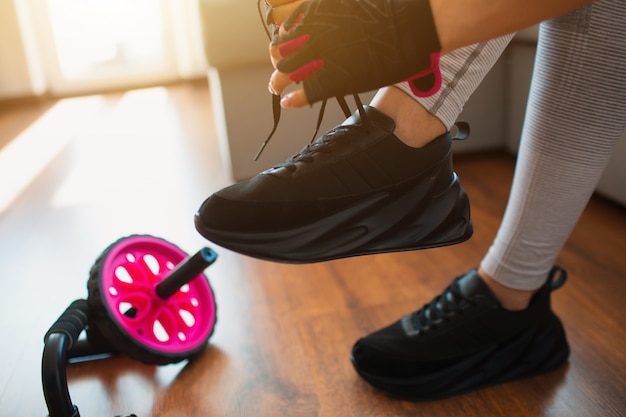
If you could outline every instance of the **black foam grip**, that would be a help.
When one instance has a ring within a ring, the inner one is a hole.
[[[50,328],[47,332],[44,338],[44,342],[47,340],[48,336],[54,333],[62,333],[68,336],[69,340],[69,350],[76,342],[81,332],[88,325],[88,307],[87,300],[83,299],[78,299],[71,303],[70,305]]]

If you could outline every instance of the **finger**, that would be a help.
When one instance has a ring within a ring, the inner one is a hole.
[[[286,108],[298,108],[306,106],[309,104],[305,93],[304,89],[298,89],[284,96],[281,100],[281,107]]]
[[[280,52],[277,46],[270,43],[269,46],[269,53],[271,61],[272,64],[275,69],[277,68],[277,63],[283,58],[280,54]]]
[[[271,75],[268,88],[272,94],[281,95],[284,90],[290,85],[294,82],[288,74],[275,70]]]
[[[277,63],[282,59],[290,55],[296,51],[300,48],[309,40],[310,36],[306,34],[281,43],[270,43],[270,55],[271,61],[274,67],[277,68]]]
[[[265,0],[266,5],[274,7],[276,7],[299,1],[300,0]]]
[[[287,18],[289,16],[297,9],[300,5],[309,0],[297,0],[285,4],[280,6],[273,7],[272,12],[272,22],[277,25],[281,26]]]
[[[281,57],[287,57],[302,47],[310,38],[310,34],[305,34],[300,36],[281,43],[275,44]]]

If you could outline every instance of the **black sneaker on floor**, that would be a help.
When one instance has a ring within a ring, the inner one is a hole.
[[[225,188],[209,197],[201,206],[195,216],[196,228],[201,235],[219,245],[240,253],[267,260],[292,263],[309,263],[359,255],[430,248],[459,243],[468,239],[473,232],[468,198],[452,168],[451,134],[442,135],[423,148],[417,149],[404,144],[393,135],[394,121],[374,108],[366,106],[282,164],[261,173],[249,180]],[[467,137],[469,127],[458,123],[459,138]]]
[[[358,341],[353,348],[351,359],[358,374],[373,386],[395,397],[411,400],[433,400],[545,372],[565,362],[569,355],[569,348],[561,322],[550,308],[550,293],[565,283],[566,273],[561,267],[553,267],[546,284],[537,292],[526,310],[514,312],[503,309],[493,294],[474,270],[458,278],[439,296],[416,312]]]

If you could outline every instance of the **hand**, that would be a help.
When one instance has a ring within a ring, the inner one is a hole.
[[[300,5],[309,0],[265,0],[267,23],[275,25],[279,34],[283,34],[287,32],[282,25],[287,17],[291,15]],[[276,70],[272,75],[269,86],[270,93],[280,95],[287,86],[292,83],[288,75]],[[291,93],[282,99],[283,107],[287,107],[286,104],[291,103],[288,107],[302,107],[308,104],[303,88]],[[270,43],[270,58],[275,69],[277,62],[280,58],[274,54]]]
[[[302,82],[302,88],[283,97],[283,107],[296,107],[335,96],[365,92],[413,78],[412,86],[417,95],[431,95],[439,88],[440,82],[438,59],[440,47],[428,0],[383,0],[365,1],[343,0],[310,0],[301,3],[283,23],[279,32],[274,35],[270,48],[270,55],[276,70],[270,80],[270,90],[279,94],[292,83]]]

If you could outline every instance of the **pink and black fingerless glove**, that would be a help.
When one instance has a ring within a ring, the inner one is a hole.
[[[277,46],[283,58],[277,64],[277,69],[288,74],[293,81],[302,82],[309,104],[328,98],[369,91],[407,80],[416,96],[429,96],[438,91],[441,85],[439,66],[440,45],[430,6],[429,0],[310,0],[299,7],[284,23],[287,33],[273,36],[272,44]]]

